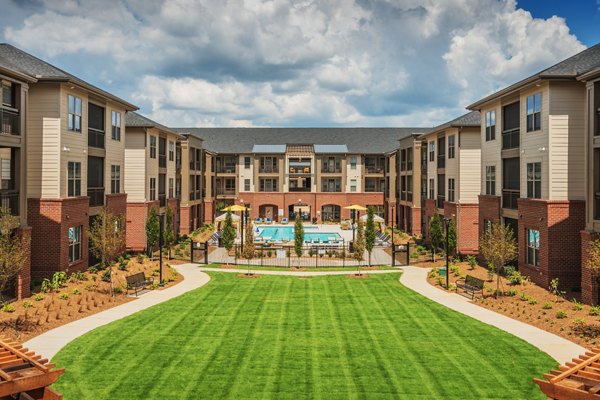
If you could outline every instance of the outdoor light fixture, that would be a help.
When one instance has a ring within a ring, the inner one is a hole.
[[[448,231],[450,222],[453,218],[443,217],[444,227],[445,227],[446,245],[445,254],[446,252],[446,289],[449,289],[449,238]]]
[[[159,286],[164,286],[163,275],[163,246],[164,224],[164,213],[160,213],[162,214],[159,214]]]

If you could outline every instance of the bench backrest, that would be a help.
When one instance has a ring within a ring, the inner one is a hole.
[[[146,280],[144,272],[140,272],[135,274],[127,276],[126,277],[127,284],[131,285],[134,284],[142,282]]]
[[[465,283],[468,285],[479,288],[479,289],[483,289],[485,280],[483,280],[470,275],[467,275],[465,279]]]

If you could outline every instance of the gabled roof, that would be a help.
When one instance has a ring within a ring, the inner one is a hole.
[[[438,132],[449,128],[458,127],[456,128],[465,127],[479,127],[481,123],[480,120],[480,111],[472,111],[448,122],[442,124],[430,130],[427,134]]]
[[[498,97],[506,95],[519,89],[524,86],[539,80],[545,79],[549,80],[554,79],[575,79],[579,76],[584,74],[596,68],[600,67],[600,43],[585,50],[531,76],[492,94],[468,106],[467,109],[473,110],[478,109],[485,103]]]
[[[171,129],[148,118],[134,111],[126,112],[126,127],[156,128],[165,132],[171,133],[178,136],[182,136],[182,133],[176,132]]]
[[[336,145],[346,145],[348,154],[383,154],[398,147],[398,140],[414,133],[422,133],[427,132],[432,128],[173,128],[176,132],[189,133],[204,139],[204,148],[213,152],[225,154],[235,154],[252,153],[254,145],[301,144]]]
[[[0,68],[6,69],[30,77],[32,81],[61,82],[70,82],[86,89],[99,95],[110,99],[122,105],[128,110],[137,110],[138,107],[75,76],[44,61],[9,44],[4,43],[0,43]]]

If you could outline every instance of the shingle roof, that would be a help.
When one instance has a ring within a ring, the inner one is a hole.
[[[284,154],[286,151],[286,145],[263,145],[255,144],[252,149],[252,153],[273,154]]]
[[[411,134],[428,132],[431,128],[173,128],[176,132],[192,134],[204,139],[204,146],[207,150],[219,153],[251,153],[255,144],[309,144],[332,145],[346,145],[349,153],[364,154],[379,154],[398,148],[398,140]]]
[[[490,95],[468,106],[467,109],[476,109],[481,105],[493,99],[511,92],[527,84],[534,82],[539,79],[575,79],[579,76],[584,74],[596,68],[600,67],[600,43],[591,47],[533,75],[505,88]]]
[[[4,43],[0,43],[0,67],[20,73],[39,81],[54,81],[71,82],[124,105],[127,109],[136,110],[136,106],[81,79],[40,59],[9,44]]]
[[[442,124],[432,129],[428,133],[436,132],[452,127],[477,127],[481,125],[480,115],[480,111],[472,111],[457,118],[448,122]]]
[[[179,135],[184,132],[176,132],[170,128],[156,122],[134,111],[126,112],[126,127],[132,127],[153,128],[157,128],[163,131]]]

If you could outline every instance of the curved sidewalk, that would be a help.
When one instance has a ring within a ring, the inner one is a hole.
[[[530,343],[562,364],[581,354],[585,353],[585,348],[568,340],[525,323],[513,319],[474,304],[466,298],[456,293],[449,293],[433,286],[427,282],[428,269],[407,266],[402,268],[404,272],[399,281],[407,287],[428,298],[451,309],[508,332]]]
[[[210,278],[208,274],[201,272],[196,264],[184,264],[174,266],[184,277],[184,281],[163,290],[152,291],[144,294],[137,299],[61,326],[44,333],[24,343],[24,346],[49,359],[53,358],[60,349],[76,338],[98,327],[102,326],[181,295],[189,291],[200,287],[209,282]]]

